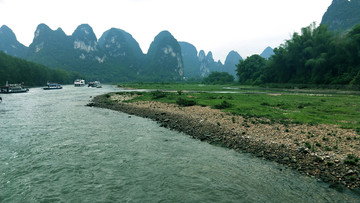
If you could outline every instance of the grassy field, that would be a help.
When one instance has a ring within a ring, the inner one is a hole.
[[[158,91],[142,93],[140,97],[137,97],[130,102],[139,101],[157,101],[167,103],[177,103],[184,106],[191,105],[212,106],[210,107],[220,109],[234,115],[241,115],[245,117],[252,117],[267,118],[271,122],[317,124],[333,124],[338,125],[343,128],[348,128],[356,130],[360,133],[360,99],[359,92],[350,92],[335,90],[317,90],[304,89],[300,90],[294,89],[274,89],[244,86],[203,85],[199,84],[171,83],[134,83],[132,84],[119,85],[122,87],[141,89],[150,89]],[[225,93],[230,90],[232,93]]]

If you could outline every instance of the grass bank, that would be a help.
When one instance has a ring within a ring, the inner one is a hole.
[[[310,124],[308,125],[327,124],[336,125],[342,128],[353,129],[360,134],[360,97],[357,93],[338,90],[318,89],[301,89],[303,90],[293,89],[265,88],[258,87],[242,86],[206,85],[198,84],[173,83],[135,83],[131,84],[124,84],[120,87],[158,90],[151,92],[144,93],[127,102],[146,101],[155,101],[173,104],[177,103],[185,106],[190,105],[210,106],[211,108],[218,109],[233,115],[239,115],[248,118],[264,118],[267,120],[259,119],[259,122],[289,123]],[[219,91],[223,93],[216,93]],[[230,91],[232,93],[225,93]]]

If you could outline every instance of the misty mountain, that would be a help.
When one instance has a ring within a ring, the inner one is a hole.
[[[236,78],[236,69],[237,69],[236,65],[239,64],[240,61],[243,60],[241,56],[235,51],[231,51],[227,56],[224,65],[224,72],[226,72],[232,75]]]
[[[210,52],[206,55],[204,50],[202,50],[198,53],[195,46],[187,42],[179,42],[182,50],[182,55],[184,63],[184,74],[186,78],[200,78],[207,77],[210,73],[215,71],[220,72],[226,72],[236,77],[236,66],[242,58],[237,52],[233,51],[229,52],[228,56],[227,56],[224,65],[219,61],[215,62],[213,58],[212,52]]]
[[[103,33],[99,40],[99,45],[100,49],[106,53],[108,58],[117,59],[115,60],[120,61],[126,63],[130,60],[130,65],[134,65],[139,60],[143,57],[143,53],[138,43],[132,36],[132,35],[120,29],[112,28]]]
[[[144,76],[149,77],[149,76],[157,81],[163,81],[169,79],[176,81],[182,80],[184,73],[184,67],[181,52],[181,48],[177,40],[172,36],[170,32],[166,31],[162,31],[156,36],[154,40],[151,44],[147,53],[145,61],[144,69],[142,72]]]
[[[123,30],[115,28],[111,28],[103,33],[98,41],[99,49],[103,51],[104,54],[103,59],[104,61],[105,59],[103,71],[107,72],[111,70],[111,71],[119,73],[112,76],[114,81],[133,81],[138,79],[141,68],[142,62],[144,59],[144,55],[138,43],[132,36],[132,35]]]
[[[0,50],[1,50],[7,54],[18,57],[23,58],[26,56],[27,51],[27,47],[22,44],[19,42],[18,41],[14,33],[10,28],[5,25],[3,25],[0,29]]]
[[[94,33],[92,28],[88,25],[87,24],[83,24],[79,26],[78,26],[76,30],[73,33],[70,38],[72,45],[72,49],[73,47],[75,54],[76,52],[76,57],[77,57],[83,60],[87,58],[88,57],[94,57],[94,55],[99,54],[98,51],[98,44],[97,39]]]
[[[198,57],[200,64],[200,76],[203,77],[207,77],[210,73],[215,71],[220,72],[224,72],[223,65],[220,61],[216,62],[215,61],[213,58],[213,55],[211,51],[210,50],[206,56],[204,50],[200,50]]]
[[[230,52],[224,65],[219,61],[215,62],[211,51],[207,54],[202,50],[198,53],[196,47],[189,43],[185,42],[179,42],[167,31],[160,32],[151,44],[147,54],[143,53],[138,43],[130,34],[123,30],[115,28],[112,28],[104,32],[98,40],[90,25],[86,24],[79,25],[71,35],[67,36],[61,28],[54,30],[51,29],[45,24],[38,25],[34,34],[33,42],[27,47],[18,42],[14,33],[6,26],[2,26],[0,30],[0,50],[11,55],[19,57],[53,68],[59,68],[67,71],[74,72],[87,76],[87,79],[93,79],[110,82],[115,81],[135,81],[139,80],[154,81],[162,81],[181,80],[184,78],[200,78],[208,76],[212,71],[234,73],[235,66],[242,57],[235,52]]]
[[[360,0],[333,0],[331,5],[330,5],[325,13],[322,18],[321,24],[325,24],[329,26],[329,30],[333,30],[346,31],[350,29],[355,25],[359,23],[360,23]]]
[[[26,58],[31,61],[42,64],[49,67],[56,68],[61,68],[67,70],[71,69],[71,65],[70,59],[71,61],[73,55],[72,50],[72,45],[71,40],[64,32],[60,27],[55,31],[50,29],[47,25],[43,24],[39,24],[34,34],[34,38],[32,43],[30,44]]]
[[[269,47],[265,48],[265,50],[259,55],[262,57],[266,59],[269,59],[273,54],[274,56],[274,52],[272,48],[268,46]]]
[[[198,52],[195,46],[187,42],[179,42],[180,48],[181,46],[182,55],[184,66],[184,77],[189,78],[193,78],[200,77],[201,73],[200,72],[200,62],[198,56]]]
[[[88,78],[106,81],[116,81],[121,80],[125,81],[134,80],[136,72],[139,68],[140,64],[140,59],[143,54],[137,42],[127,32],[117,29],[111,29],[105,32],[99,41],[97,39],[92,29],[89,25],[85,24],[78,26],[71,36],[67,36],[60,28],[54,31],[44,24],[40,24],[37,28],[34,35],[34,39],[30,46],[27,55],[27,59],[50,67],[63,69],[69,71],[77,72],[87,76]]]

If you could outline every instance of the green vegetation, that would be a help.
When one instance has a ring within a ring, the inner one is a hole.
[[[159,90],[157,90],[150,93],[150,94],[152,97],[152,99],[158,99],[166,97],[167,93]]]
[[[119,87],[133,88],[138,89],[143,89],[164,90],[173,90],[182,91],[186,90],[195,91],[219,91],[223,90],[223,85],[207,85],[196,83],[177,83],[163,82],[159,83],[145,82],[141,82],[139,83],[126,83],[118,84]]]
[[[206,84],[226,84],[233,83],[234,81],[234,76],[230,75],[229,73],[223,72],[218,72],[214,71],[216,72],[212,72],[208,77],[204,78],[203,82]]]
[[[262,57],[258,55],[253,55],[242,61],[237,65],[237,70],[236,70],[238,73],[239,81],[244,84],[250,84],[248,85],[255,84],[260,84],[264,82],[264,80],[263,75],[261,75],[264,71],[265,66],[267,61]]]
[[[350,165],[357,165],[358,161],[359,161],[359,157],[356,156],[352,154],[348,154],[347,157],[348,158],[344,160],[344,163]]]
[[[181,106],[192,106],[196,105],[196,101],[187,99],[180,97],[176,100],[176,102],[177,104]]]
[[[80,77],[78,74],[71,73],[71,74],[65,71],[57,69],[51,69],[39,64],[34,63],[21,59],[7,55],[0,51],[0,86],[5,84],[7,80],[10,83],[18,83],[23,82],[27,86],[40,86],[45,85],[47,81],[58,82],[65,84],[73,83],[74,79]]]
[[[329,25],[329,29],[332,30],[336,30],[341,32],[345,32],[352,28],[354,25],[360,22],[360,12],[359,14],[360,5],[359,1],[355,0],[337,0],[332,3],[323,16],[321,24],[324,24]]]
[[[244,91],[238,90],[239,93],[225,93],[205,92],[197,91],[200,89],[206,90],[213,89],[217,90],[222,89],[222,91],[224,86],[217,85],[208,87],[196,84],[182,84],[176,83],[172,84],[164,84],[163,89],[168,90],[167,92],[158,90],[154,92],[143,93],[131,101],[158,101],[166,103],[177,103],[183,106],[189,100],[193,101],[196,105],[203,106],[209,106],[213,108],[221,109],[226,112],[236,115],[240,115],[245,117],[266,118],[273,122],[287,123],[324,124],[335,124],[345,128],[350,128],[355,130],[360,129],[360,96],[351,94],[314,94],[296,93],[276,90],[277,94],[270,94],[262,92],[255,88],[252,92],[249,87]],[[144,88],[145,85],[150,89],[158,89],[161,85],[158,83],[152,85],[148,83],[146,84],[128,84],[132,87],[137,86]],[[185,87],[189,87],[193,92],[186,91]],[[325,142],[329,137],[322,137]],[[315,135],[308,134],[311,137]],[[172,90],[179,90],[177,92]]]
[[[219,109],[226,109],[232,107],[232,104],[228,102],[225,100],[220,103],[222,104],[216,104],[215,103],[214,108]]]
[[[180,81],[183,75],[181,69],[179,65],[179,59],[182,65],[181,49],[180,46],[176,40],[171,34],[170,32],[166,31],[162,31],[156,36],[154,40],[151,44],[148,51],[143,64],[148,67],[143,68],[143,74],[141,79],[144,81]],[[171,47],[171,51],[169,48],[167,47]]]
[[[328,30],[325,25],[316,26],[313,24],[307,27],[301,29],[301,34],[294,33],[292,39],[288,40],[282,45],[274,50],[274,55],[268,60],[262,59],[256,55],[249,57],[237,65],[237,73],[240,83],[245,84],[279,83],[284,84],[334,84],[349,85],[354,89],[359,90],[360,84],[360,24],[357,25],[345,35],[340,35]]]

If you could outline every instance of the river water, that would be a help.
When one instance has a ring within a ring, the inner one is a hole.
[[[40,88],[33,88],[27,93],[2,95],[3,101],[0,105],[0,202],[360,202],[360,197],[348,191],[340,193],[321,182],[301,175],[280,165],[230,150],[195,140],[184,134],[159,127],[157,123],[150,120],[114,111],[85,106],[93,96],[113,91],[120,91],[107,85],[102,88],[94,88],[66,86],[61,90],[44,91]]]

